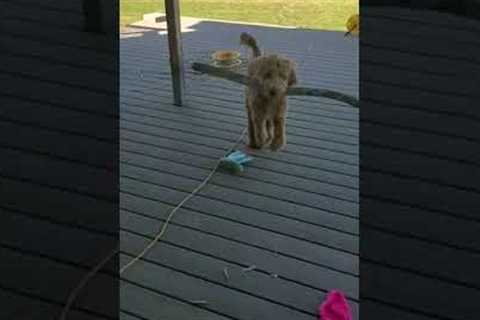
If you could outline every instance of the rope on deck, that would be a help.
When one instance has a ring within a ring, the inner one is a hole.
[[[133,265],[148,253],[149,250],[163,237],[171,220],[176,212],[189,200],[195,196],[210,180],[219,168],[222,158],[220,158],[215,165],[206,178],[173,209],[170,212],[160,230],[156,235],[142,251],[122,267],[120,269],[119,273],[120,275]],[[73,303],[82,289],[94,275],[98,273],[110,259],[120,252],[120,246],[118,245],[108,254],[83,277],[77,286],[71,292],[68,297],[67,302],[60,315],[59,320],[66,320],[67,315]],[[226,155],[230,154],[238,145],[243,139],[247,131],[246,127],[239,137],[231,147],[227,150]]]

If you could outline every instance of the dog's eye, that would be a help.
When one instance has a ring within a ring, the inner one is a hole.
[[[265,79],[266,77],[267,79],[272,77],[272,73],[271,72],[267,72],[265,75]]]

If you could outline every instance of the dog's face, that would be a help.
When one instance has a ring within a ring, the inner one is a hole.
[[[294,86],[297,82],[294,62],[290,60],[276,55],[270,55],[268,56],[262,56],[254,60],[249,66],[248,71],[251,83],[251,87],[255,92],[255,94],[271,100],[285,96],[289,87]]]

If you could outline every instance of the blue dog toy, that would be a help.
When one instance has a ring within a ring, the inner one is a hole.
[[[243,165],[249,162],[254,159],[244,153],[240,151],[234,151],[227,156],[221,159],[220,162],[220,167],[221,167],[233,173],[239,173],[244,171],[244,167]]]

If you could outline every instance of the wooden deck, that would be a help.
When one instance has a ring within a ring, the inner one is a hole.
[[[240,177],[218,172],[206,187],[177,212],[162,242],[157,244],[147,256],[122,274],[121,295],[121,314],[124,319],[316,319],[316,309],[328,290],[337,288],[346,292],[358,320],[359,263],[358,164],[358,110],[327,99],[289,98],[288,147],[280,153],[256,152],[254,161]],[[215,163],[238,138],[246,123],[243,101],[243,88],[228,82],[193,73],[188,64],[194,61],[205,61],[212,49],[237,48],[240,31],[250,31],[267,50],[287,55],[298,61],[300,85],[332,89],[358,96],[358,40],[346,38],[339,32],[302,31],[207,22],[193,26],[195,31],[182,34],[187,71],[186,107],[173,106],[166,36],[150,30],[131,30],[121,38],[120,97],[121,264],[125,263],[143,248],[158,231],[170,210],[205,178]],[[192,300],[204,300],[206,304],[195,305]],[[242,271],[251,266],[257,267],[252,272]]]
[[[402,320],[477,319],[479,314],[480,288],[480,275],[477,268],[480,263],[480,221],[478,215],[480,204],[479,146],[480,138],[479,124],[478,89],[480,82],[479,37],[480,25],[478,20],[426,10],[420,11],[399,8],[363,7],[362,12],[361,69],[361,184],[361,319],[376,318]],[[424,4],[429,1],[411,1],[412,6]]]
[[[477,319],[480,282],[478,270],[480,223],[478,217],[479,170],[478,145],[480,141],[478,91],[468,85],[479,80],[478,21],[428,13],[371,12],[371,22],[362,17],[362,177],[362,234],[361,307],[362,319],[423,320],[454,320]],[[116,130],[115,45],[107,37],[81,33],[80,1],[1,0],[0,129],[0,196],[0,274],[0,319],[54,319],[72,288],[117,241],[117,219],[115,183]],[[295,262],[300,256],[325,259],[333,255],[305,253],[320,246],[356,250],[358,227],[348,222],[350,218],[318,210],[319,203],[297,210],[292,204],[305,201],[298,197],[273,212],[266,211],[273,200],[264,194],[267,169],[290,183],[289,191],[321,182],[339,182],[343,186],[354,186],[358,168],[350,178],[341,174],[353,170],[351,164],[332,160],[330,151],[323,149],[322,158],[297,150],[278,154],[279,159],[257,157],[247,174],[260,173],[254,177],[264,180],[254,196],[271,202],[248,201],[253,193],[240,203],[223,203],[232,192],[244,194],[240,182],[254,178],[235,179],[235,187],[224,187],[219,177],[192,206],[176,217],[164,242],[139,273],[132,270],[133,281],[123,280],[122,300],[131,304],[123,306],[122,319],[159,319],[163,311],[181,318],[233,318],[228,315],[219,315],[216,310],[236,310],[237,319],[254,310],[254,302],[264,303],[261,318],[272,317],[265,305],[306,310],[299,318],[306,317],[323,297],[320,281],[319,270],[337,271],[316,266],[329,261]],[[245,119],[232,113],[233,106],[242,103],[224,101],[238,90],[234,85],[231,92],[223,89],[227,83],[203,77],[211,86],[189,97],[193,105],[184,109],[172,109],[167,64],[155,64],[165,58],[166,49],[158,39],[151,60],[160,71],[150,83],[156,83],[154,98],[130,98],[156,125],[174,124],[185,131],[190,120],[207,121],[209,130],[231,131],[231,136],[221,136],[225,148],[240,131]],[[118,319],[116,278],[108,277],[118,269],[115,260],[88,284],[68,319],[91,320]],[[346,139],[351,130],[328,131],[340,126],[325,124],[326,115],[343,110],[325,103],[296,101],[290,105],[298,111],[290,139],[310,137],[326,146],[328,139]],[[224,148],[201,149],[196,157],[193,145],[172,141],[172,151],[191,165],[209,167]],[[308,61],[326,58],[329,62],[315,66],[328,74],[337,74],[332,65],[345,66],[348,61],[327,50],[334,39],[323,33],[315,53]],[[145,184],[157,197],[147,214],[158,220],[163,208],[180,200],[182,193],[170,187],[160,188]],[[146,241],[142,234],[147,217],[138,215],[140,224],[129,224],[137,233],[124,230],[124,237],[129,236],[131,247]],[[258,267],[275,266],[240,277],[238,268],[255,263]],[[131,51],[129,61],[146,62],[144,49]],[[165,146],[152,147],[155,157],[172,157]],[[267,278],[274,267],[288,271],[287,277]],[[211,305],[195,307],[188,303],[190,299],[208,299]],[[272,43],[277,47],[293,54],[301,48]],[[152,144],[166,144],[169,138],[152,136]],[[316,70],[304,67],[303,80],[309,75],[320,76]],[[226,285],[222,268],[229,267],[232,280]],[[218,42],[236,41],[236,37],[221,36]],[[197,167],[183,175],[206,173]],[[151,234],[162,222],[152,219]],[[138,68],[131,68],[132,76],[138,83]],[[187,292],[173,292],[187,282]],[[301,118],[314,120],[318,130]],[[227,223],[242,225],[242,229],[227,227]],[[322,86],[335,79],[322,77]],[[274,248],[266,259],[265,247]],[[223,295],[215,301],[208,294]],[[146,208],[144,200],[139,199],[140,208]],[[210,99],[195,96],[209,93]],[[285,32],[285,43],[292,42]],[[184,184],[185,191],[194,185]],[[448,93],[438,92],[443,86]],[[314,192],[327,192],[318,187]],[[215,114],[215,122],[208,115]]]
[[[118,39],[114,33],[103,35],[82,32],[83,20],[81,1],[48,0],[40,2],[33,0],[10,1],[0,0],[0,7],[0,140],[0,274],[0,319],[57,319],[69,293],[80,280],[118,241],[118,192],[114,189],[118,184],[117,175],[118,123],[116,115],[118,106],[117,69],[117,49]],[[89,320],[114,319],[118,317],[118,280],[110,276],[118,271],[118,261],[113,258],[101,275],[92,279],[74,305],[68,319]]]

